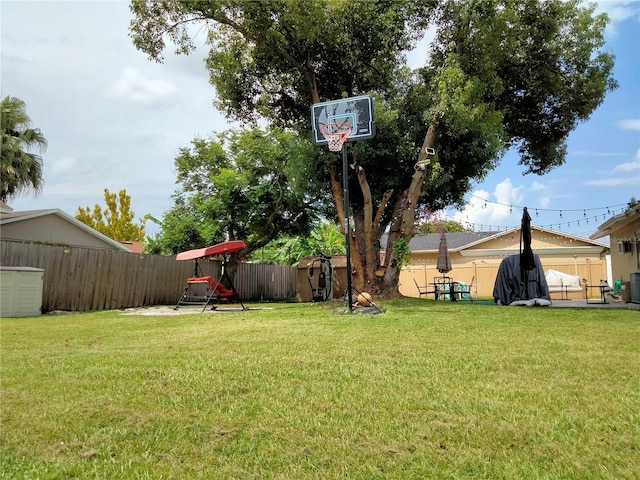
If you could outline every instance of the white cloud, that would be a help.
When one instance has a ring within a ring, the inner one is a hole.
[[[165,80],[159,79],[147,79],[142,76],[138,70],[131,68],[125,68],[120,76],[109,90],[110,96],[128,99],[136,103],[147,104],[151,104],[157,100],[171,96],[176,89],[175,85]]]
[[[514,187],[512,183],[510,178],[506,178],[503,182],[499,183],[496,187],[494,194],[498,202],[508,205],[515,203],[521,202],[523,198],[522,194],[523,186],[518,187]]]
[[[584,182],[585,185],[594,186],[598,186],[613,187],[630,185],[631,186],[637,186],[640,180],[637,176],[632,178],[624,177],[614,178],[598,180],[593,180]]]
[[[610,20],[605,33],[610,36],[615,36],[617,32],[616,24],[618,23],[634,17],[640,20],[640,6],[636,0],[598,0],[596,3],[596,13],[606,13]]]
[[[63,175],[68,172],[72,171],[76,165],[77,159],[73,157],[66,156],[59,158],[55,158],[50,161],[45,163],[45,168],[50,168],[53,176]]]
[[[103,194],[104,188],[104,184],[98,181],[90,183],[86,181],[80,184],[74,181],[69,181],[71,182],[58,183],[50,185],[46,185],[48,195],[57,196],[74,199],[74,202],[79,203],[86,203],[83,199],[92,198],[96,192]],[[102,205],[105,202],[101,201]]]
[[[544,209],[549,208],[550,204],[551,206],[551,201],[550,197],[546,196],[544,197],[540,197],[539,200],[539,208]]]
[[[626,156],[628,153],[620,152],[598,152],[583,150],[573,150],[569,153],[574,156],[602,157],[609,157]]]
[[[530,188],[531,191],[540,191],[545,190],[546,187],[541,183],[539,182],[535,182],[535,180]]]
[[[628,185],[632,186],[636,186],[640,185],[640,150],[637,150],[634,159],[631,161],[618,164],[610,171],[610,174],[623,176],[614,176],[610,178],[603,178],[584,182],[585,185],[593,186],[610,187],[624,186]]]
[[[620,22],[632,17],[637,16],[639,11],[637,1],[621,0],[601,0],[597,2],[597,11],[602,12],[606,12],[612,23]]]
[[[629,119],[625,120],[621,120],[617,122],[616,123],[617,126],[622,129],[629,130],[635,130],[640,131],[640,119]]]
[[[489,192],[483,190],[479,190],[472,192],[471,197],[468,203],[462,210],[458,211],[453,215],[453,219],[466,225],[472,226],[477,230],[485,230],[490,226],[494,228],[499,227],[505,228],[509,225],[514,225],[518,223],[522,213],[521,209],[513,206],[522,203],[524,186],[514,187],[509,177],[496,185],[492,196]]]
[[[640,149],[636,153],[635,159],[633,161],[620,164],[613,168],[613,172],[630,172],[636,170],[640,170]]]

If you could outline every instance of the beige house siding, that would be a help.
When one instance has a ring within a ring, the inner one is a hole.
[[[640,244],[638,243],[640,238],[640,222],[634,225],[630,224],[616,231],[610,238],[611,246],[611,256],[612,270],[614,278],[626,281],[630,281],[630,274],[640,270]],[[623,245],[625,246],[623,242],[630,242],[626,245],[630,251],[624,251]]]
[[[591,236],[591,238],[600,238],[609,235],[610,248],[611,254],[611,267],[613,279],[619,279],[625,282],[629,282],[631,273],[640,271],[640,205],[636,205],[625,212],[609,219],[599,227],[598,231]]]
[[[126,247],[78,221],[73,217],[57,209],[49,210],[17,212],[2,212],[0,218],[1,224],[0,237],[5,241],[31,242],[52,245],[119,250],[130,252]]]
[[[607,279],[607,259],[608,249],[603,245],[584,239],[565,235],[547,230],[534,228],[532,232],[532,247],[535,253],[539,255],[544,270],[556,270],[567,274],[580,276],[589,285],[596,285],[603,279]],[[458,249],[449,250],[453,269],[446,275],[457,281],[477,285],[477,294],[481,297],[491,297],[498,269],[503,259],[510,255],[518,254],[520,250],[520,233],[518,229],[489,237]],[[433,281],[434,277],[441,276],[436,267],[438,251],[412,252],[410,264],[402,270],[400,275],[399,290],[402,295],[412,297],[420,297],[415,282],[422,287]],[[574,299],[584,298],[584,291],[568,292],[568,297]],[[552,300],[561,298],[560,292],[551,292]]]

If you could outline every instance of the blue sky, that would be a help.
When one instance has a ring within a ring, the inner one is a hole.
[[[50,144],[44,155],[44,190],[40,196],[25,195],[9,202],[15,210],[59,208],[74,216],[79,206],[104,205],[104,188],[114,193],[126,188],[137,218],[149,213],[159,219],[172,206],[171,197],[176,188],[173,162],[180,148],[188,146],[194,137],[205,137],[233,126],[211,106],[215,93],[203,64],[204,49],[189,57],[167,54],[165,64],[153,63],[133,47],[127,33],[131,17],[127,1],[46,1],[0,1],[1,40],[1,94],[15,96],[25,101],[34,126],[40,128]],[[523,206],[529,207],[534,224],[580,236],[588,236],[611,215],[619,213],[633,195],[640,200],[640,1],[599,1],[599,9],[607,11],[613,20],[607,32],[607,50],[617,55],[614,75],[620,85],[591,116],[569,136],[567,163],[544,176],[524,176],[513,151],[467,197],[469,204],[462,212],[448,211],[447,215],[474,226],[476,230],[502,230],[519,225]],[[408,57],[415,66],[421,61],[421,48]],[[147,233],[154,233],[155,227],[148,222]]]

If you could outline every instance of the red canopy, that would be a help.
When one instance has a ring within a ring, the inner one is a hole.
[[[246,246],[245,242],[241,240],[231,240],[233,241],[228,241],[204,248],[191,250],[179,253],[176,257],[176,260],[187,260],[232,253],[242,249]]]

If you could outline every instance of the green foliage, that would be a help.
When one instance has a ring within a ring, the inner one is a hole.
[[[153,237],[147,237],[146,247],[145,249],[149,254],[166,255],[171,255],[176,253],[206,246],[217,242],[210,242],[203,237],[204,228],[203,227],[206,223],[200,214],[196,210],[193,205],[189,203],[183,198],[179,196],[174,196],[174,205],[164,216],[162,220],[159,224],[161,228],[160,232]]]
[[[404,53],[430,22],[438,29],[431,57],[422,74],[428,96],[421,119],[438,117],[459,136],[466,129],[491,140],[487,146],[495,160],[497,142],[520,145],[521,161],[531,172],[543,173],[564,162],[564,142],[569,132],[601,103],[607,90],[616,87],[610,75],[614,57],[601,51],[607,15],[594,15],[594,7],[582,7],[577,0],[540,2],[536,0],[489,0],[482,2],[428,2],[398,1],[387,4],[379,2],[290,1],[270,2],[168,2],[162,5],[136,0],[130,5],[135,17],[130,27],[135,46],[158,60],[165,46],[162,35],[168,35],[183,53],[191,47],[186,24],[210,18],[210,51],[207,67],[217,91],[218,105],[231,119],[252,120],[265,117],[281,125],[300,125],[309,131],[308,109],[314,98],[327,99],[374,91],[390,101],[397,101],[414,82],[402,72]],[[492,165],[484,163],[479,173]]]
[[[613,56],[600,50],[604,47],[604,29],[608,21],[606,14],[594,15],[594,6],[582,7],[580,0],[540,2],[536,0],[489,0],[482,2],[448,2],[444,4],[442,20],[439,26],[432,63],[433,67],[445,63],[453,55],[468,78],[481,81],[484,101],[503,116],[504,140],[511,146],[517,146],[521,156],[520,163],[527,167],[527,172],[543,174],[564,163],[566,152],[566,138],[579,122],[586,120],[594,109],[601,104],[606,93],[618,85],[611,77]]]
[[[26,104],[17,97],[6,96],[0,104],[0,146],[1,150],[0,161],[0,200],[4,202],[11,198],[15,198],[27,191],[32,191],[37,194],[42,188],[43,182],[42,173],[42,157],[32,151],[44,151],[47,146],[47,141],[39,129],[30,128],[31,120],[26,111]]]
[[[182,53],[193,48],[187,28],[188,23],[211,19],[208,39],[212,47],[206,60],[211,80],[217,91],[216,106],[233,119],[251,122],[265,116],[279,126],[294,126],[303,121],[308,128],[309,107],[313,101],[315,88],[323,99],[341,98],[344,93],[364,92],[373,90],[389,92],[396,89],[396,69],[404,63],[403,52],[411,47],[435,5],[435,1],[354,2],[326,0],[318,1],[190,1],[155,2],[135,0],[130,3],[134,18],[131,24],[131,34],[135,46],[157,60],[161,60],[166,38],[170,39]]]
[[[314,155],[314,149],[306,139],[300,139],[297,135],[277,129],[265,131],[256,128],[248,130],[230,130],[211,140],[194,139],[191,148],[183,148],[175,161],[179,189],[174,196],[174,205],[163,219],[160,234],[154,241],[154,250],[164,253],[172,253],[205,246],[229,239],[240,239],[246,241],[248,253],[265,245],[280,235],[306,234],[309,228],[316,199],[325,194],[309,183],[311,165],[309,161]]]
[[[263,263],[274,263],[284,265],[296,265],[302,258],[310,256],[316,256],[323,254],[327,256],[344,255],[346,251],[344,235],[340,231],[339,226],[333,223],[327,222],[321,222],[314,227],[310,232],[308,236],[285,237],[270,242],[262,248],[254,252],[249,258],[249,260],[256,261]]]
[[[101,233],[116,241],[143,241],[145,234],[145,225],[146,219],[140,219],[140,225],[133,224],[133,220],[136,214],[131,210],[131,197],[126,193],[126,189],[122,189],[118,194],[110,193],[108,189],[104,189],[104,195],[106,208],[102,209],[97,203],[92,210],[88,207],[78,207],[78,211],[75,218]]]
[[[396,261],[397,267],[399,269],[408,264],[409,264],[410,258],[411,253],[409,245],[409,240],[404,237],[399,237],[393,244],[393,254]]]
[[[433,233],[439,233],[442,228],[446,232],[459,232],[472,231],[471,229],[467,228],[462,224],[454,220],[448,219],[443,220],[427,221],[420,224],[417,229],[418,233],[423,235]]]

